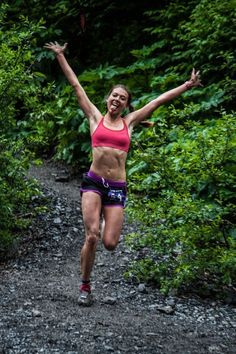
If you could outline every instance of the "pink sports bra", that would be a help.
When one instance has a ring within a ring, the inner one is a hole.
[[[104,118],[102,118],[99,123],[97,127],[93,133],[91,137],[92,141],[92,147],[110,147],[127,152],[128,152],[130,144],[130,139],[127,126],[124,120],[123,121],[123,128],[120,130],[113,130],[108,128],[104,126]]]

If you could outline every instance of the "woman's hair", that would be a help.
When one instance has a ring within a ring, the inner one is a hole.
[[[107,96],[108,97],[109,97],[113,90],[117,88],[121,88],[127,92],[128,96],[127,104],[129,112],[133,112],[134,110],[134,108],[131,103],[132,99],[132,95],[130,91],[125,85],[121,84],[117,84],[113,86],[112,87],[109,92]],[[154,124],[154,122],[152,122],[144,120],[139,123],[145,127],[152,127]]]

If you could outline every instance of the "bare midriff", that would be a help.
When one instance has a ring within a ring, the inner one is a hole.
[[[108,147],[95,147],[92,152],[93,154],[93,162],[90,168],[90,170],[99,176],[114,181],[122,181],[120,182],[126,181],[126,172],[125,168],[127,153],[124,151]]]

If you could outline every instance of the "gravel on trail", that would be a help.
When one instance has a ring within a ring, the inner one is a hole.
[[[134,229],[126,220],[122,233],[120,243],[114,252],[107,252],[100,243],[98,247],[92,279],[95,302],[92,307],[86,308],[80,307],[77,302],[80,279],[79,272],[79,257],[84,238],[84,234],[80,203],[79,180],[58,178],[66,173],[59,164],[45,163],[40,167],[33,167],[30,172],[31,176],[38,179],[51,206],[48,212],[40,214],[31,227],[23,246],[19,249],[18,256],[0,265],[0,354],[23,353],[44,353],[91,354],[100,353],[187,354],[236,354],[236,307],[210,299],[205,300],[191,296],[173,296],[165,297],[153,286],[125,281],[123,274],[127,268],[133,255],[124,242],[125,235]]]

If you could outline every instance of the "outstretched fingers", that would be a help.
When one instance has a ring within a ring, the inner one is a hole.
[[[56,54],[58,54],[62,53],[66,50],[67,46],[67,43],[64,43],[62,47],[56,40],[55,42],[51,42],[45,43],[44,48],[51,50]]]
[[[44,48],[51,49],[56,45],[52,42],[48,42],[50,43],[45,43]]]
[[[62,48],[64,52],[67,47],[68,43],[64,43],[63,47]]]
[[[200,70],[196,71],[194,67],[192,70],[191,77],[191,79],[193,86],[204,86],[201,84],[200,75]]]

